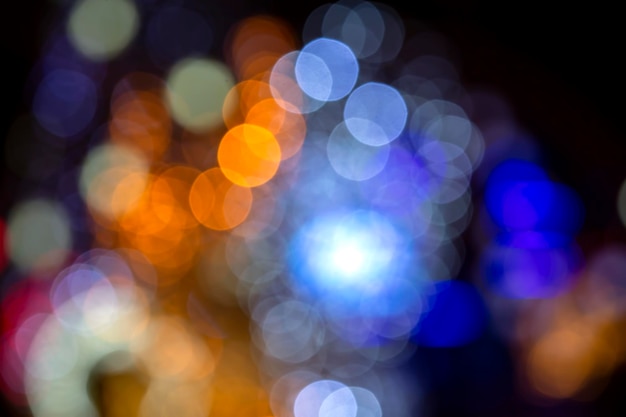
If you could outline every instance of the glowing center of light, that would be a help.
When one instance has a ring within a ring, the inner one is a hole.
[[[396,230],[385,218],[376,213],[358,210],[347,215],[335,215],[320,217],[305,227],[296,243],[300,248],[300,258],[303,262],[305,279],[322,291],[353,290],[359,293],[372,291],[376,292],[393,274],[394,265],[396,264],[400,240]]]
[[[367,252],[367,248],[357,242],[352,242],[348,241],[338,245],[331,249],[330,257],[332,266],[343,276],[352,277],[364,271],[367,264],[368,253]]]

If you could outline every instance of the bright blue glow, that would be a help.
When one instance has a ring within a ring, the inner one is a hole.
[[[406,124],[408,111],[405,101],[397,90],[385,84],[371,82],[363,85],[354,90],[347,100],[344,110],[344,118],[349,131],[362,143],[372,146],[379,146],[387,144],[396,139],[402,132]]]
[[[579,198],[574,191],[567,186],[550,181],[541,168],[529,162],[514,160],[504,162],[493,170],[488,181],[485,196],[485,204],[491,217],[499,227],[514,231],[529,230],[550,231],[573,234],[580,228],[583,220],[583,207]]]
[[[465,282],[456,280],[446,280],[435,284],[431,303],[431,308],[420,323],[416,336],[419,343],[426,346],[435,347],[451,347],[464,345],[473,341],[481,335],[485,327],[487,317],[485,306],[479,293],[473,286]]]
[[[385,218],[377,213],[363,210],[358,210],[351,212],[336,213],[317,218],[302,227],[293,239],[289,263],[298,288],[317,300],[324,300],[328,309],[338,314],[342,310],[354,314],[366,314],[383,315],[400,313],[393,306],[406,306],[407,302],[400,293],[407,288],[399,284],[402,268],[408,263],[405,237]]]
[[[97,102],[97,88],[91,79],[78,72],[66,70],[55,70],[43,79],[39,85],[33,101],[33,112],[40,125],[50,132],[60,137],[69,138],[83,131],[92,120],[96,110]]]
[[[341,42],[326,38],[319,38],[309,43],[303,48],[296,61],[295,68],[295,74],[298,84],[303,91],[312,98],[323,101],[336,101],[348,95],[355,85],[359,71],[358,61],[350,48]]]

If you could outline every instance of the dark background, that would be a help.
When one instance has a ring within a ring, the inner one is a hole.
[[[424,22],[447,37],[459,54],[462,80],[466,88],[485,87],[498,92],[506,98],[520,124],[536,138],[546,152],[549,168],[558,179],[574,188],[582,198],[586,211],[585,224],[579,236],[579,244],[586,254],[612,242],[626,242],[626,234],[615,209],[617,192],[626,175],[626,98],[625,75],[623,14],[615,7],[605,7],[599,4],[552,9],[539,2],[444,1],[430,0],[402,2],[395,0],[385,3],[395,8],[401,16]],[[429,387],[427,391],[428,407],[434,417],[453,416],[592,416],[597,417],[626,415],[626,371],[623,367],[614,374],[603,393],[591,402],[564,401],[540,406],[522,398],[515,392],[513,366],[506,347],[494,336],[488,334],[466,348],[446,350],[422,350],[414,364],[421,369]],[[0,137],[4,138],[11,122],[29,107],[24,95],[24,87],[31,68],[37,59],[47,28],[57,15],[54,1],[30,0],[6,3],[0,17],[0,54],[2,65],[1,86]],[[258,13],[267,13],[286,18],[299,31],[308,14],[323,2],[308,0],[278,0],[261,2],[233,0],[229,6],[228,22]],[[3,171],[0,214],[4,217],[11,204],[11,178]],[[14,415],[0,395],[0,415]],[[445,363],[453,369],[442,377],[438,363]]]

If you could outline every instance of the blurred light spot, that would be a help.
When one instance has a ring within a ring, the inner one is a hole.
[[[71,372],[80,360],[79,345],[75,335],[63,328],[62,324],[52,314],[40,327],[34,339],[26,361],[26,369],[31,376],[38,380],[51,381],[62,378]]]
[[[376,396],[369,390],[364,388],[358,387],[349,387],[355,399],[358,407],[356,417],[382,417],[382,410],[379,402]]]
[[[259,324],[262,330],[265,352],[270,355],[283,361],[291,363],[300,363],[310,358],[320,350],[324,340],[324,328],[320,318],[316,311],[306,304],[294,300],[282,302],[270,309]]]
[[[571,188],[548,180],[540,179],[544,174],[537,171],[534,175],[531,167],[527,169],[519,162],[512,161],[504,163],[494,169],[488,181],[485,196],[485,202],[491,216],[499,226],[511,230],[523,230],[534,229],[552,231],[573,234],[581,227],[583,218],[583,207],[579,198]],[[531,175],[534,177],[527,179],[526,177]]]
[[[87,57],[95,61],[102,61],[112,59],[125,49],[135,36],[139,26],[139,17],[134,2],[123,0],[110,0],[106,1],[96,0],[82,0],[74,4],[70,14],[67,28],[69,37],[74,46]]]
[[[71,222],[64,208],[55,202],[43,199],[32,199],[20,203],[12,208],[7,221],[7,244],[9,257],[21,271],[37,274],[53,272],[63,265],[72,247]]]
[[[97,87],[91,79],[78,72],[60,69],[52,72],[42,79],[35,94],[32,107],[34,115],[41,126],[51,133],[64,138],[69,138],[82,132],[92,121],[97,107],[98,97]]]
[[[385,23],[380,13],[374,4],[367,2],[361,2],[351,8],[339,3],[332,4],[325,15],[322,24],[322,32],[325,37],[336,39],[347,44],[359,59],[368,57],[375,53],[380,47],[385,31]]]
[[[245,122],[252,108],[259,103],[268,99],[272,99],[273,97],[269,84],[265,82],[257,80],[245,80],[236,84],[226,95],[222,109],[223,120],[226,127],[230,129]]]
[[[593,372],[593,357],[588,352],[590,341],[585,333],[580,333],[574,329],[563,329],[549,333],[538,341],[529,354],[527,371],[535,389],[545,395],[555,398],[566,398],[572,396],[581,389]]]
[[[150,161],[160,160],[168,149],[172,128],[169,113],[161,97],[161,91],[137,90],[129,90],[117,95],[111,103],[111,119],[109,123],[109,132],[112,143],[125,145],[133,148],[143,154]]]
[[[193,183],[200,173],[198,170],[182,165],[168,168],[162,172],[153,180],[150,191],[151,205],[152,209],[162,222],[170,227],[181,229],[189,229],[196,226],[197,222],[191,210],[189,203],[189,193]]]
[[[243,124],[230,129],[223,137],[218,149],[218,160],[220,168],[226,177],[235,184],[245,187],[256,187],[270,180],[275,174],[278,169],[281,158],[280,148],[273,134],[267,129],[251,124]]]
[[[407,107],[401,95],[393,88],[385,84],[370,82],[357,88],[349,96],[344,109],[344,117],[346,125],[355,138],[365,144],[372,146],[380,146],[389,143],[397,138],[402,132],[405,126],[407,118]]]
[[[138,203],[148,183],[148,166],[146,161],[138,152],[127,146],[112,144],[104,144],[91,150],[87,156],[80,173],[80,193],[92,210],[110,220],[118,218],[131,209]]]
[[[306,122],[303,116],[297,113],[288,112],[273,99],[264,99],[252,106],[246,116],[245,123],[260,126],[270,131],[275,137],[280,147],[282,161],[283,160],[290,158],[300,151],[306,136]]]
[[[483,258],[483,272],[489,286],[493,290],[506,297],[519,298],[539,298],[552,297],[567,290],[571,285],[576,271],[580,262],[575,248],[570,246],[562,247],[510,247],[498,245],[493,245],[487,248]]]
[[[343,417],[354,417],[356,414],[356,402],[350,390],[346,391],[341,391],[339,395],[332,398],[327,404],[323,410],[322,407],[327,399],[335,392],[347,387],[342,383],[332,380],[321,380],[312,383],[303,388],[298,395],[295,401],[293,413],[295,417],[331,417],[333,411],[341,411],[332,409],[336,407],[340,408],[347,405],[352,407],[353,414],[337,414]],[[322,411],[326,412],[322,415]]]
[[[226,178],[219,168],[212,168],[200,174],[194,182],[190,190],[189,201],[192,212],[199,222],[210,229],[219,230],[231,229],[242,223],[247,217],[251,209],[253,198],[252,193],[249,188],[236,185]]]
[[[402,315],[413,310],[413,304],[420,301],[406,295],[415,294],[401,283],[400,275],[406,270],[410,257],[404,237],[386,218],[374,212],[358,210],[352,212],[329,214],[314,219],[301,227],[293,239],[288,256],[290,269],[296,282],[296,287],[307,295],[319,301],[327,314],[340,317],[357,315],[383,318]]]
[[[213,371],[215,364],[214,358],[204,343],[192,332],[184,322],[175,317],[163,316],[153,318],[141,337],[134,340],[130,350],[140,357],[152,377],[158,379],[168,379],[175,378],[179,380],[193,380],[204,376]]]
[[[192,131],[200,132],[209,130],[220,125],[221,121],[222,107],[227,94],[235,83],[229,68],[219,61],[199,58],[187,58],[177,63],[170,72],[167,78],[168,89],[167,94],[167,100],[173,117],[179,124]]]
[[[353,53],[345,44],[332,39],[320,38],[305,45],[298,57],[295,64],[295,75],[301,89],[307,94],[317,100],[324,101],[336,101],[348,95],[356,83],[359,71],[358,63]]]
[[[296,76],[296,67],[300,52],[294,51],[281,57],[276,63],[272,69],[270,77],[271,94],[279,104],[289,112],[304,114],[310,113],[316,111],[324,105],[325,101],[316,99],[304,92],[299,85]],[[321,57],[317,59],[321,62]]]
[[[319,417],[356,417],[358,409],[357,403],[352,391],[349,387],[343,387],[331,392],[323,401],[319,409]]]
[[[227,42],[226,48],[230,55],[234,71],[241,80],[256,78],[260,75],[270,71],[280,57],[296,49],[296,36],[289,23],[274,16],[266,15],[260,15],[243,19],[232,29],[230,38]]]
[[[327,154],[329,162],[336,173],[345,178],[354,181],[363,181],[371,178],[383,171],[387,164],[390,151],[390,147],[387,143],[380,146],[370,146],[360,141],[351,132],[347,126],[347,122],[342,122],[333,130],[329,137],[327,147]]]

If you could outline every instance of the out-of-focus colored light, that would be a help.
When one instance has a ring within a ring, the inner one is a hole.
[[[102,1],[98,0],[82,0],[74,4],[69,17],[67,30],[69,38],[75,47],[88,58],[97,61],[104,61],[114,58],[127,47],[134,37],[139,27],[139,16],[134,2],[125,0]]]
[[[190,190],[189,201],[192,212],[199,222],[210,229],[219,230],[226,230],[231,229],[242,223],[247,217],[251,209],[253,198],[252,193],[248,187],[242,187],[233,183],[227,179],[219,168],[212,168],[202,173],[196,178]]]
[[[355,398],[350,390],[341,390],[347,388],[344,384],[333,380],[320,380],[312,383],[303,388],[296,398],[293,412],[295,417],[329,417],[333,416],[350,417],[356,416],[357,407]],[[338,392],[338,394],[332,395]]]
[[[239,22],[230,33],[230,42],[227,41],[227,51],[229,52],[233,68],[239,79],[247,79],[258,78],[263,74],[269,71],[280,57],[296,49],[296,37],[290,25],[285,21],[273,16],[265,15],[260,15],[247,18]]]
[[[593,356],[589,354],[589,346],[593,341],[584,329],[562,329],[550,333],[543,337],[534,347],[529,355],[527,371],[534,388],[546,396],[556,398],[569,398],[578,392],[592,375],[593,371]]]
[[[435,283],[430,302],[430,309],[422,319],[417,329],[417,339],[420,344],[431,347],[451,347],[464,345],[478,338],[484,332],[487,322],[486,310],[480,295],[473,286],[462,281],[452,280],[448,280]]]
[[[139,201],[148,183],[148,165],[144,157],[131,147],[109,143],[96,147],[90,151],[83,165],[80,175],[80,192],[90,208],[100,215],[109,220],[114,220],[134,207]]]
[[[328,3],[319,7],[309,14],[303,29],[303,38],[306,42],[322,36],[339,40],[347,44],[359,59],[365,62],[378,64],[395,59],[404,44],[405,29],[400,16],[390,7],[379,2],[378,3],[359,1],[350,3],[346,2]]]
[[[98,97],[98,91],[93,81],[85,75],[78,72],[63,69],[59,69],[50,73],[40,82],[33,100],[33,112],[39,124],[51,133],[64,138],[69,138],[82,132],[92,121],[97,107]]]
[[[346,125],[355,138],[365,144],[372,146],[379,146],[390,143],[400,135],[405,126],[408,112],[406,104],[399,92],[392,87],[380,83],[370,82],[355,89],[349,96],[344,109],[344,117]]]
[[[165,104],[160,96],[161,91],[138,90],[131,89],[116,96],[111,104],[112,117],[109,123],[109,132],[112,143],[125,145],[133,148],[144,154],[149,161],[156,161],[163,157],[170,143],[172,124]]]
[[[275,64],[272,69],[269,80],[271,88],[271,92],[273,96],[280,105],[288,111],[303,114],[307,114],[316,111],[324,105],[325,101],[313,98],[302,90],[298,83],[296,76],[296,65],[300,54],[297,50],[282,56]]]
[[[304,303],[293,300],[274,305],[265,315],[259,325],[262,332],[264,352],[285,362],[292,363],[302,363],[318,352],[324,341],[324,328],[321,318],[314,308]]]
[[[353,53],[345,44],[331,39],[321,38],[306,44],[298,56],[295,65],[295,75],[301,89],[308,95],[317,100],[324,101],[336,101],[348,95],[356,83],[359,71],[358,63]]]
[[[51,272],[62,266],[66,259],[72,247],[71,223],[65,208],[57,203],[46,199],[33,199],[24,201],[12,208],[7,221],[7,244],[9,257],[20,270],[37,274]]]
[[[190,56],[207,54],[211,49],[213,42],[213,36],[212,29],[204,16],[188,8],[174,6],[161,8],[147,21],[147,31],[146,36],[147,48],[154,63],[162,68],[167,68],[177,61]]]
[[[560,247],[532,247],[502,245],[494,244],[486,249],[483,259],[483,273],[489,287],[501,295],[514,298],[537,298],[552,297],[568,289],[572,283],[575,273],[579,267],[580,261],[576,248],[572,246]]]
[[[189,193],[193,183],[200,173],[198,170],[185,166],[173,166],[160,173],[154,180],[151,185],[150,196],[152,209],[162,222],[170,227],[181,229],[189,229],[194,227],[198,224],[193,214],[189,205]]]
[[[226,96],[235,83],[229,68],[217,60],[198,58],[186,58],[175,65],[171,70],[167,78],[167,99],[172,116],[179,124],[192,131],[200,132],[209,130],[218,126],[221,122],[222,107]]]
[[[218,149],[218,160],[220,168],[226,177],[235,184],[245,187],[253,187],[258,186],[270,180],[275,174],[280,164],[281,158],[281,152],[280,147],[273,134],[267,129],[248,123],[236,126],[228,131],[222,139]]]
[[[207,376],[213,372],[215,365],[215,360],[208,348],[199,338],[199,336],[193,333],[184,322],[174,317],[163,316],[152,318],[148,326],[142,334],[134,340],[131,346],[131,351],[141,359],[151,377],[156,379],[188,381],[199,380]]]
[[[273,99],[266,99],[260,101],[250,108],[245,120],[247,124],[257,125],[270,131],[275,137],[280,147],[282,161],[283,160],[290,158],[300,151],[306,136],[306,122],[303,116],[297,113],[288,112]]]
[[[379,48],[383,39],[385,28],[385,23],[380,13],[374,4],[367,2],[361,2],[352,7],[339,3],[335,3],[330,6],[326,12],[321,26],[321,30],[324,36],[342,41],[349,46],[359,59],[368,57],[375,53]]]
[[[273,98],[269,83],[258,80],[245,80],[236,84],[227,94],[224,100],[222,111],[223,120],[227,128],[232,128],[245,122],[248,115],[252,108],[262,101]]]
[[[405,236],[384,217],[374,212],[357,210],[352,212],[329,214],[314,219],[303,226],[293,238],[288,258],[290,269],[296,286],[307,298],[318,301],[325,314],[340,319],[355,316],[366,317],[383,322],[392,317],[398,317],[415,312],[414,303],[420,304],[419,298],[415,299],[413,284],[404,287],[401,277],[411,261]],[[366,331],[376,333],[375,326]],[[409,294],[411,299],[404,299]]]
[[[575,233],[582,223],[582,206],[580,201],[570,188],[548,181],[537,181],[525,182],[511,182],[504,185],[505,189],[495,190],[489,187],[487,196],[492,215],[501,226],[514,230],[527,229],[552,230],[567,233]]]
[[[353,135],[347,126],[347,122],[342,122],[332,131],[329,137],[327,147],[327,154],[329,162],[337,174],[347,179],[354,181],[363,181],[372,178],[381,172],[386,166],[390,151],[390,147],[387,143],[380,146],[370,146],[365,144]]]

